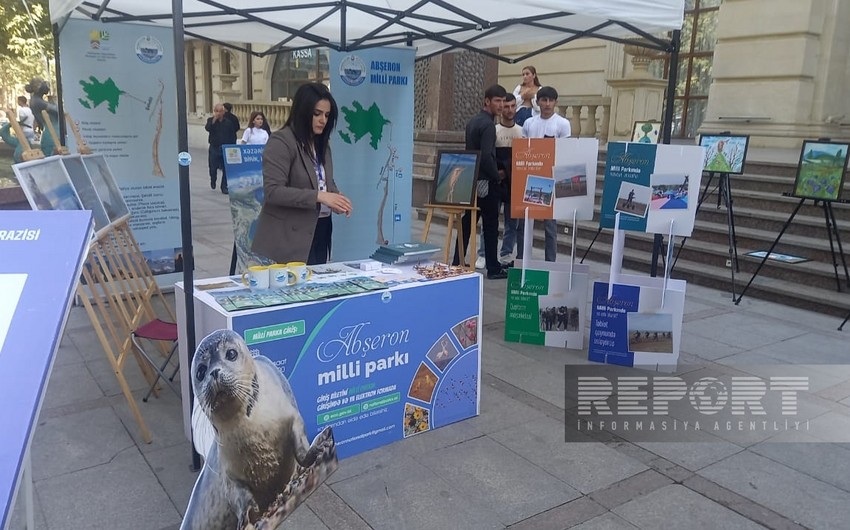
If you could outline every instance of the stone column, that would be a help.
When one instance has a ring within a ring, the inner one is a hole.
[[[611,120],[609,128],[609,137],[611,141],[624,140],[631,138],[632,128],[635,121],[656,120],[660,121],[662,117],[664,98],[667,81],[655,78],[648,71],[649,62],[661,56],[659,51],[632,44],[624,45],[625,54],[632,56],[633,70],[620,79],[608,79],[607,82],[613,89],[611,107]]]

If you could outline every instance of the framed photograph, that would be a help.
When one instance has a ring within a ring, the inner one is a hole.
[[[551,207],[554,194],[554,179],[542,176],[532,175],[528,175],[526,182],[526,187],[523,196],[523,202],[527,204],[540,206]]]
[[[793,195],[797,197],[833,201],[839,199],[841,194],[848,163],[848,151],[850,144],[846,143],[809,140],[804,140],[794,187]]]
[[[480,156],[479,151],[449,150],[440,150],[438,153],[431,199],[431,204],[454,205],[471,205],[473,201],[479,168]]]
[[[129,216],[130,212],[124,200],[123,196],[103,155],[86,155],[81,157],[110,221],[114,223]]]
[[[615,205],[614,210],[618,212],[643,218],[646,217],[652,191],[650,187],[622,181]]]
[[[659,121],[635,121],[633,125],[633,130],[631,140],[633,142],[641,143],[658,144],[660,138],[662,123]]]
[[[92,211],[96,233],[110,225],[109,218],[97,193],[90,177],[79,155],[62,156],[62,162],[67,172],[84,209]]]
[[[689,184],[689,176],[685,174],[660,174],[654,173],[650,175],[650,180],[652,191],[652,197],[650,207],[651,210],[688,210]]]
[[[12,166],[19,183],[25,194],[33,210],[84,210],[83,206],[59,156],[54,156],[46,158],[19,163]]]
[[[701,135],[699,145],[705,148],[704,170],[710,172],[734,174],[742,174],[747,151],[749,136],[745,135],[714,134],[712,135]]]

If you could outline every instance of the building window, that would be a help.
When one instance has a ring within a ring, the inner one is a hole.
[[[324,48],[312,48],[308,49],[286,51],[277,54],[273,69],[271,81],[271,96],[273,101],[281,98],[292,98],[299,87],[305,83],[314,82],[320,82],[328,84],[329,76],[329,50]]]
[[[674,101],[674,115],[672,136],[680,138],[694,138],[704,119],[708,100],[708,92],[712,79],[711,74],[716,36],[716,28],[721,0],[686,0],[684,22],[682,30],[676,90]],[[669,60],[662,66],[666,72],[669,68]]]

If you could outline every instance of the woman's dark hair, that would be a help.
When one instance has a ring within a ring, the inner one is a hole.
[[[261,128],[267,132],[267,133],[271,134],[270,127],[268,123],[268,120],[262,111],[253,111],[250,116],[248,124],[248,128],[254,127],[254,121],[257,116],[263,117],[263,124]]]
[[[324,164],[325,156],[331,133],[335,127],[338,116],[338,107],[328,88],[322,83],[308,83],[299,87],[294,96],[291,110],[284,127],[290,127],[299,143],[306,148],[312,142],[316,151],[317,160]],[[331,110],[322,134],[318,136],[313,135],[312,126],[313,114],[317,103],[322,100],[329,101]]]

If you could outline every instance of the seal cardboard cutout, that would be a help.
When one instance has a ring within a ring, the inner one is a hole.
[[[193,438],[197,449],[206,459],[193,491],[180,530],[254,529],[273,530],[337,468],[337,458],[331,428],[324,429],[310,445],[306,436],[304,424],[289,382],[268,358],[261,356],[253,357],[243,339],[231,330],[219,330],[202,339],[192,361],[191,376],[196,400],[193,412]]]

